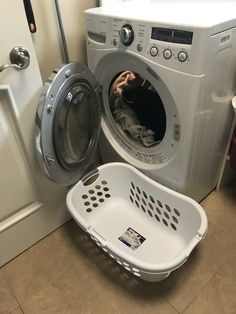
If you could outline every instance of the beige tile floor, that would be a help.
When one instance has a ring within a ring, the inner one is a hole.
[[[209,220],[209,231],[207,236],[194,251],[184,266],[172,273],[170,277],[161,283],[149,283],[139,280],[123,270],[103,253],[75,223],[71,221],[48,236],[4,266],[0,270],[0,313],[18,314],[23,313],[35,314],[40,313],[96,313],[100,314],[115,313],[175,314],[179,313],[192,314],[231,314],[236,313],[236,179],[220,191],[211,193],[202,203]]]

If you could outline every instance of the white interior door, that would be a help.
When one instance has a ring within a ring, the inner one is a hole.
[[[29,52],[30,58],[30,64],[26,69],[20,70],[9,67],[0,72],[0,253],[0,266],[65,222],[69,217],[65,210],[65,199],[66,189],[58,186],[48,181],[39,168],[34,149],[35,117],[42,82],[35,53],[24,10],[23,1],[15,0],[0,1],[0,10],[1,14],[0,25],[0,40],[1,44],[0,55],[0,66],[11,63],[9,56],[10,51],[17,46],[21,46]]]

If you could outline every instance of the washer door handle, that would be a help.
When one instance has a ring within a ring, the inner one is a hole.
[[[9,55],[11,63],[12,64],[7,64],[0,66],[0,72],[1,72],[8,68],[13,68],[17,70],[22,70],[28,67],[30,63],[30,56],[27,50],[19,46],[17,46],[12,49]]]

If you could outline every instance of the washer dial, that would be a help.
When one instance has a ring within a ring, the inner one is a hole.
[[[134,39],[134,32],[132,26],[128,24],[127,24],[123,25],[123,26],[120,31],[120,37],[122,44],[126,46],[130,46],[132,43]]]

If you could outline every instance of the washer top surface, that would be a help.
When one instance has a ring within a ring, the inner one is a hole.
[[[174,0],[134,0],[126,2],[115,4],[111,6],[100,7],[87,10],[88,13],[99,14],[109,16],[119,17],[138,20],[157,22],[165,24],[181,25],[204,28],[212,28],[212,34],[236,26],[236,1],[232,0],[221,1],[219,0],[198,0],[193,1],[189,0],[182,0],[178,1]]]

